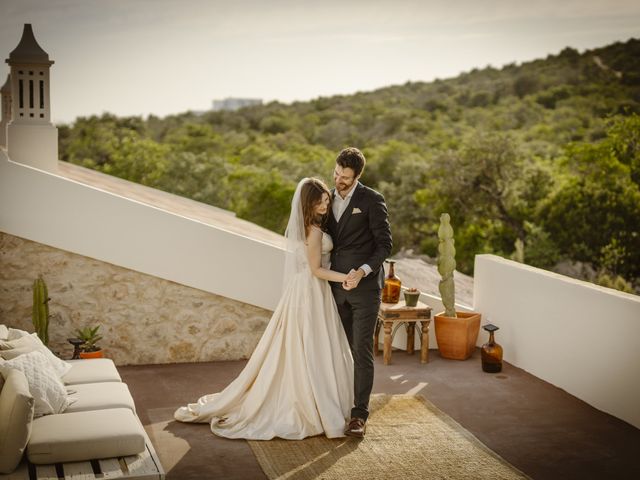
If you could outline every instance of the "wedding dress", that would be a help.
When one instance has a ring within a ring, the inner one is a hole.
[[[174,419],[184,422],[210,423],[212,432],[222,437],[258,440],[266,440],[276,437],[287,439],[299,439],[324,433],[329,438],[342,437],[353,402],[353,361],[329,283],[314,276],[301,250],[300,225],[302,215],[296,215],[296,203],[299,199],[300,182],[292,203],[292,213],[287,231],[288,241],[288,264],[286,268],[284,292],[254,352],[239,376],[221,392],[203,396],[197,402],[175,410]],[[322,234],[322,267],[328,268],[333,241],[327,233]]]

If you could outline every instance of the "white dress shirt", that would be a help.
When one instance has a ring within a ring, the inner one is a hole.
[[[335,194],[332,203],[332,211],[337,223],[339,222],[346,209],[350,202],[356,187],[361,183],[357,180],[352,187],[347,193],[343,199],[336,189]],[[367,264],[363,264],[360,268],[365,272],[365,276],[372,272],[371,267]]]

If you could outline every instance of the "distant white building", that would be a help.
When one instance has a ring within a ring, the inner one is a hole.
[[[262,105],[262,99],[254,98],[236,98],[228,97],[221,100],[213,100],[212,105],[212,109],[215,111],[220,111],[225,110],[230,111],[234,111],[244,107]]]

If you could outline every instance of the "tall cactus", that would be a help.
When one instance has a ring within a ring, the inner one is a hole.
[[[450,221],[450,215],[444,212],[440,217],[440,225],[438,231],[438,236],[439,240],[437,266],[442,279],[439,283],[439,289],[445,310],[444,315],[448,317],[456,317],[455,306],[455,287],[453,274],[456,267],[453,231]]]
[[[48,296],[48,290],[45,282],[41,275],[33,282],[33,302],[32,321],[36,332],[38,336],[45,345],[48,345],[49,337],[48,338],[49,316],[49,312],[48,303],[50,299]]]
[[[524,243],[521,238],[517,238],[515,241],[514,245],[515,249],[511,256],[511,259],[520,263],[524,263],[524,259],[525,255],[524,250]]]

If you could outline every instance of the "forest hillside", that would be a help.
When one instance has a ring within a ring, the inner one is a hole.
[[[475,69],[453,78],[427,82],[413,82],[372,91],[286,104],[276,102],[232,112],[187,113],[160,118],[102,116],[80,117],[72,125],[60,125],[60,159],[233,211],[239,216],[283,234],[295,183],[304,176],[317,176],[330,183],[336,153],[345,146],[358,146],[368,159],[362,182],[384,193],[389,209],[395,251],[412,249],[417,254],[436,256],[438,216],[448,211],[454,227],[459,271],[472,274],[474,254],[490,252],[627,291],[640,292],[640,40],[634,39],[583,52],[568,47],[555,55],[525,63]]]

